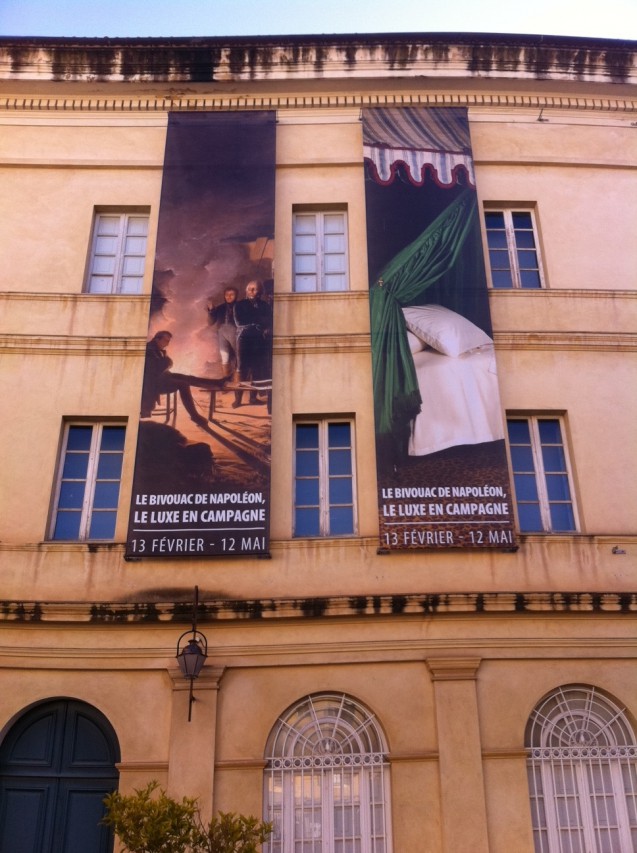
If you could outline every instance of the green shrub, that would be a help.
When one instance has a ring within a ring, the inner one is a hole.
[[[196,799],[184,797],[180,802],[170,797],[154,781],[132,795],[123,795],[115,791],[105,798],[106,812],[104,822],[111,827],[129,853],[257,853],[259,845],[266,841],[271,832],[272,826],[255,818],[229,813],[220,813],[206,825],[201,819]]]

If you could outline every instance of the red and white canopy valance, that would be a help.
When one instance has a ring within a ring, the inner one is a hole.
[[[449,188],[456,185],[460,174],[466,176],[466,182],[475,187],[475,179],[472,155],[465,108],[406,108],[367,109],[364,127],[364,157],[370,165],[373,179],[383,185],[391,184],[395,178],[398,167],[403,166],[407,177],[414,185],[421,186],[425,181],[427,170],[439,186]]]

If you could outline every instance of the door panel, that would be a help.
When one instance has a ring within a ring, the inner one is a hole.
[[[107,719],[96,709],[87,704],[71,700],[59,700],[34,707],[14,724],[0,748],[0,850],[15,853],[109,853],[113,847],[112,832],[100,823],[104,813],[103,798],[117,787],[118,775],[115,764],[119,759],[119,749],[115,733]]]
[[[0,783],[0,850],[15,853],[42,853],[50,849],[51,843],[53,810],[52,805],[55,801],[56,783],[50,780],[39,782],[31,778],[11,783]]]

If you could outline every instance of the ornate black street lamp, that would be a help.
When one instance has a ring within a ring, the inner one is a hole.
[[[194,681],[199,675],[207,658],[207,640],[204,634],[197,630],[198,592],[198,586],[195,586],[195,595],[193,608],[192,629],[183,633],[178,640],[176,658],[183,676],[190,680],[188,721],[191,721],[192,704],[195,700],[193,687]]]

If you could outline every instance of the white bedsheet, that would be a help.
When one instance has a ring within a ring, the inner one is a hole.
[[[430,454],[453,446],[494,441],[504,437],[503,423],[493,344],[489,344],[457,357],[449,357],[429,348],[413,354],[422,400],[421,413],[413,420],[408,454],[417,456]]]

